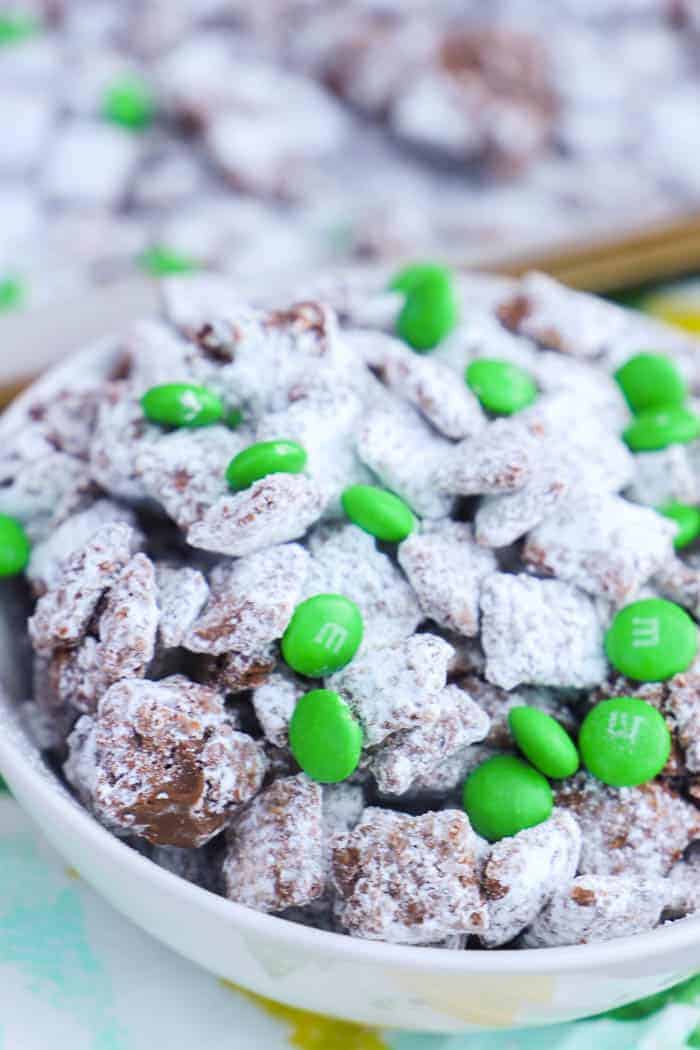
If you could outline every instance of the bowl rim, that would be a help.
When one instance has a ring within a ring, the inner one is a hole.
[[[61,784],[45,765],[42,772],[34,768],[10,734],[0,734],[0,770],[10,782],[22,785],[19,793],[37,796],[43,812],[53,811],[74,825],[76,834],[87,840],[96,851],[112,860],[117,868],[132,870],[136,878],[146,878],[169,895],[249,934],[264,934],[267,939],[318,954],[335,954],[349,962],[379,964],[402,970],[458,975],[479,974],[506,974],[513,975],[584,971],[615,967],[621,963],[668,955],[700,943],[700,914],[683,918],[650,931],[606,941],[564,947],[484,950],[452,949],[394,944],[321,930],[246,907],[185,880],[154,863],[107,830]],[[11,432],[31,402],[70,380],[73,390],[102,375],[117,345],[110,335],[51,367],[14,399],[0,418],[0,436]],[[0,689],[0,707],[4,707],[22,735],[45,763],[16,718],[16,703]],[[75,368],[79,369],[79,379],[75,383]]]

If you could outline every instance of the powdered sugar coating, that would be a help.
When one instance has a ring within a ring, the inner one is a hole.
[[[102,664],[102,651],[100,643],[93,636],[88,636],[77,648],[57,650],[52,657],[50,665],[50,679],[55,695],[72,708],[82,713],[91,713],[95,711],[100,699],[113,682],[104,671]]]
[[[694,504],[700,500],[700,488],[698,476],[686,446],[677,444],[658,451],[639,453],[634,456],[635,464],[635,476],[626,493],[631,500],[654,507],[659,507],[671,502]]]
[[[489,718],[468,693],[454,685],[449,685],[436,696],[437,710],[434,719],[427,716],[424,724],[406,732],[399,732],[388,737],[374,754],[370,766],[380,792],[385,795],[399,796],[409,791],[416,780],[429,781],[434,770],[444,762],[448,762],[456,754],[461,754],[468,746],[485,738],[489,728]]]
[[[360,457],[386,487],[404,499],[418,515],[429,518],[441,518],[449,514],[452,504],[451,497],[437,491],[433,480],[439,465],[450,447],[449,443],[435,435],[416,413],[406,409],[389,410],[380,409],[371,411],[360,427],[357,436],[357,450]],[[418,462],[421,466],[420,471],[414,468]]]
[[[575,878],[566,889],[557,891],[549,903],[522,938],[522,946],[533,948],[592,943],[648,931],[658,924],[664,903],[663,889],[658,880],[633,878],[626,875],[595,875],[585,874]]]
[[[54,587],[60,576],[61,566],[65,559],[85,545],[101,526],[114,522],[123,522],[133,528],[137,536],[135,515],[128,507],[122,506],[108,499],[100,499],[83,510],[69,516],[42,541],[33,546],[26,574],[36,591],[40,593]]]
[[[513,708],[526,705],[541,710],[559,722],[570,732],[575,735],[578,723],[573,710],[566,704],[566,695],[541,687],[521,687],[516,690],[507,691],[483,679],[479,674],[470,673],[458,680],[460,685],[488,715],[490,722],[490,728],[484,742],[493,748],[507,750],[514,747],[514,741],[508,725],[508,715]]]
[[[8,436],[5,448],[0,456],[0,512],[17,518],[25,524],[33,539],[42,540],[49,534],[56,509],[73,491],[84,486],[90,474],[84,461],[56,450],[36,426],[29,425]]]
[[[139,401],[132,394],[128,385],[123,382],[115,382],[100,404],[95,432],[90,451],[90,469],[93,480],[114,497],[129,500],[144,499],[148,494],[140,478],[137,465],[139,453],[150,443],[162,436],[161,429],[146,421]]]
[[[537,465],[529,481],[517,491],[485,496],[478,507],[474,521],[476,541],[481,545],[496,548],[508,546],[530,531],[557,508],[570,492],[572,487],[571,471],[560,450],[547,449],[537,460]]]
[[[487,424],[477,399],[465,383],[457,383],[451,368],[428,357],[414,353],[399,341],[387,339],[380,344],[380,350],[372,364],[388,387],[401,398],[410,403],[439,431],[448,438],[456,439],[472,437],[480,433]]]
[[[162,562],[155,565],[155,575],[159,613],[158,638],[160,645],[166,649],[179,647],[207,601],[209,594],[209,588],[206,580],[202,573],[190,567],[170,565]]]
[[[229,492],[225,474],[231,459],[250,443],[250,433],[244,429],[233,431],[223,426],[215,425],[192,430],[180,429],[149,443],[136,457],[136,472],[145,492],[160,503],[166,512],[181,528],[186,529],[203,518],[207,511]]]
[[[369,808],[364,811],[361,822],[347,835],[339,835],[333,842],[333,877],[337,894],[336,914],[339,922],[349,933],[369,939],[408,944],[428,944],[436,942],[451,934],[481,932],[488,924],[487,912],[480,897],[476,837],[465,814],[452,810],[415,817],[392,811]]]
[[[304,590],[304,598],[320,593],[340,593],[354,601],[360,610],[363,619],[364,631],[361,651],[394,643],[411,635],[423,618],[415,593],[387,555],[378,550],[374,538],[355,525],[323,525],[310,534],[308,545],[312,558]]]
[[[276,646],[271,644],[249,652],[229,652],[219,659],[214,680],[226,691],[234,694],[254,689],[265,682],[277,664],[278,654]]]
[[[305,691],[303,684],[292,673],[281,670],[269,676],[268,680],[254,690],[252,700],[256,715],[267,740],[274,745],[281,748],[288,746],[288,726],[298,699]]]
[[[522,279],[515,294],[499,306],[498,315],[502,323],[511,330],[529,337],[543,347],[585,358],[601,356],[625,328],[627,320],[625,311],[613,304],[598,300],[568,289],[544,274],[532,273]]]
[[[101,699],[95,717],[82,716],[69,740],[70,754],[64,770],[69,781],[100,821],[115,832],[141,835],[153,844],[194,847],[203,845],[228,825],[237,807],[252,797],[261,785],[266,765],[262,749],[248,736],[232,729],[219,695],[211,689],[177,675],[160,681],[126,680],[113,685]]]
[[[230,652],[253,654],[282,636],[297,603],[308,568],[309,554],[298,544],[288,544],[250,554],[232,563],[223,582],[219,575],[216,588],[207,606],[191,628],[184,641],[185,647],[193,651],[219,655]]]
[[[412,729],[426,721],[433,721],[439,714],[440,706],[439,695],[446,685],[447,669],[452,650],[448,643],[435,635],[417,634],[393,645],[368,650],[357,656],[351,664],[326,679],[327,687],[337,691],[350,706],[362,725],[366,746],[380,743],[389,735],[399,730]]]
[[[700,874],[696,857],[692,854],[688,859],[684,859],[675,864],[669,873],[664,885],[665,891],[665,909],[673,917],[681,917],[694,913],[700,909]]]
[[[60,452],[82,459],[87,459],[96,422],[98,405],[103,390],[98,386],[74,390],[65,389],[60,391],[49,400],[33,402],[26,411],[28,419],[51,446]]]
[[[137,535],[130,526],[122,522],[105,524],[95,532],[87,544],[70,555],[63,564],[54,586],[40,598],[28,623],[29,633],[36,651],[45,653],[60,647],[75,645],[81,640],[101,596],[116,580],[131,556]]]
[[[534,571],[574,583],[590,593],[603,595],[619,605],[629,602],[646,582],[673,557],[674,524],[651,509],[635,505],[619,497],[598,492],[590,492],[565,501],[528,536],[523,555],[524,560]]]
[[[107,595],[105,606],[99,620],[100,653],[103,671],[113,681],[123,678],[141,677],[154,654],[159,618],[159,610],[157,602],[157,589],[153,564],[144,554],[139,553],[134,556],[122,571]]]
[[[568,812],[556,809],[549,819],[534,827],[524,829],[514,836],[505,838],[492,846],[482,875],[482,888],[488,904],[489,924],[481,939],[486,947],[498,947],[512,940],[534,921],[553,895],[567,886],[576,874],[581,848],[581,832],[576,822]]]
[[[495,420],[479,433],[477,437],[464,440],[448,452],[436,471],[435,482],[439,489],[448,493],[465,495],[496,494],[521,490],[533,478],[538,456],[542,453],[541,444],[526,425],[516,419]]]
[[[294,777],[278,779],[255,799],[232,828],[223,870],[227,897],[262,912],[278,912],[293,906],[302,907],[321,897],[325,888],[325,871],[322,840],[322,788],[302,774]]]
[[[696,618],[700,615],[700,558],[697,553],[691,553],[678,557],[670,558],[656,574],[653,580],[654,585],[662,595],[685,608]]]
[[[606,671],[601,625],[593,603],[582,591],[558,580],[537,580],[526,576],[494,573],[483,581],[481,594],[482,642],[487,659],[486,674],[488,680],[504,689],[511,689],[521,684],[582,688],[594,686],[604,679]]]
[[[402,542],[398,550],[398,560],[417,596],[424,614],[441,626],[466,636],[477,635],[479,627],[479,600],[481,583],[484,577],[496,570],[497,564],[492,552],[479,547],[473,541],[471,528],[467,523],[447,522],[422,533],[415,533]]]
[[[234,495],[222,497],[205,512],[204,516],[189,528],[186,540],[191,546],[218,553],[236,556],[250,554],[272,545],[285,543],[303,536],[309,527],[320,518],[325,505],[324,494],[315,483],[303,475],[279,473],[270,475],[256,482],[249,488]]]
[[[654,781],[635,787],[611,788],[582,772],[560,784],[556,797],[557,805],[569,809],[581,827],[583,842],[579,871],[583,874],[602,875],[621,875],[649,878],[665,876],[690,842],[700,834],[700,812],[662,782]]]

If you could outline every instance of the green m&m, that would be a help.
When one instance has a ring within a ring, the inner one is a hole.
[[[243,490],[262,478],[274,473],[302,473],[307,461],[307,454],[303,447],[295,442],[280,439],[256,443],[245,449],[232,459],[226,471],[226,476],[229,486],[236,491]]]
[[[102,108],[103,115],[112,122],[133,130],[142,130],[152,123],[156,109],[154,97],[148,84],[140,78],[133,75],[125,75],[111,84],[107,89],[103,97]]]
[[[629,448],[637,452],[661,450],[673,444],[684,444],[694,441],[700,434],[700,417],[687,408],[675,405],[666,405],[645,410],[637,415],[633,422],[624,430],[623,437]]]
[[[361,614],[355,603],[341,594],[318,594],[304,601],[297,606],[282,639],[281,646],[283,658],[292,669],[307,677],[320,677],[338,670],[350,662],[358,649],[363,637],[363,623]]]
[[[406,298],[396,322],[396,334],[418,352],[426,352],[436,348],[457,325],[459,318],[458,298],[452,273],[449,269],[435,264],[417,264],[406,268],[396,275],[390,284],[390,289],[405,292]]]
[[[40,23],[29,13],[16,12],[0,14],[0,47],[19,43],[37,34],[41,28]]]
[[[634,697],[619,697],[600,702],[589,712],[582,724],[579,735],[579,747],[584,764],[595,777],[612,787],[636,786],[654,778],[664,768],[670,752],[671,740],[668,728],[661,714],[647,702]]]
[[[0,515],[0,577],[14,576],[22,572],[27,566],[30,555],[30,543],[22,524],[14,518],[6,515]]]
[[[242,422],[244,417],[241,408],[235,407],[230,409],[226,416],[225,422],[230,429],[236,429]]]
[[[511,415],[530,405],[537,397],[537,388],[533,379],[525,370],[510,362],[497,359],[481,358],[473,361],[466,370],[465,377],[467,384],[476,395],[484,408],[494,414]]]
[[[223,417],[224,409],[221,399],[208,388],[188,383],[169,383],[150,388],[141,398],[141,404],[144,414],[149,420],[158,424],[181,427],[195,427],[207,425],[217,422]]]
[[[658,512],[677,523],[678,529],[673,541],[675,549],[681,549],[693,542],[700,534],[700,507],[674,502],[658,508]]]
[[[480,765],[468,776],[463,788],[463,802],[464,808],[475,831],[490,841],[496,841],[543,822],[550,816],[553,806],[552,788],[546,778],[530,765],[513,756],[501,755],[489,759]]]
[[[568,733],[557,721],[545,712],[531,706],[519,706],[511,709],[508,715],[509,728],[520,750],[539,771],[549,777],[557,779],[571,776],[579,767],[579,758],[577,748]]]
[[[153,245],[142,253],[138,260],[141,268],[155,277],[177,275],[184,275],[195,271],[201,267],[194,259],[164,245]]]
[[[0,312],[9,311],[20,307],[25,297],[25,289],[23,283],[15,277],[7,277],[0,280]]]
[[[415,528],[416,520],[410,508],[398,497],[392,493],[374,486],[358,484],[345,489],[341,498],[343,509],[350,520],[364,530],[382,541],[399,542],[406,538]]]
[[[688,668],[695,658],[698,641],[696,624],[681,607],[667,600],[653,598],[638,601],[626,606],[616,614],[606,634],[605,647],[608,658],[616,670],[630,678],[640,681],[663,681]]]
[[[353,716],[349,707],[337,692],[325,689],[309,691],[298,700],[289,725],[289,741],[292,754],[303,771],[314,780],[323,783],[336,783],[349,777],[357,767],[361,754],[363,739],[362,729]]]
[[[616,371],[615,377],[624,394],[630,408],[635,413],[662,406],[682,405],[687,395],[686,383],[673,361],[663,355],[645,352],[635,355]]]

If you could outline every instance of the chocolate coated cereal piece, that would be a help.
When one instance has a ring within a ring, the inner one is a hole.
[[[145,555],[139,553],[134,556],[122,571],[107,594],[105,607],[99,619],[100,655],[102,668],[107,677],[112,681],[143,676],[147,666],[153,657],[159,618],[159,610],[157,602],[157,588],[153,564]]]
[[[415,816],[368,807],[359,823],[349,834],[337,836],[333,842],[333,877],[337,893],[336,914],[340,923],[350,934],[368,939],[407,944],[431,944],[453,934],[482,932],[488,925],[487,911],[480,896],[477,839],[465,814],[454,810]]]
[[[56,450],[81,459],[88,459],[90,445],[96,422],[98,406],[103,392],[101,387],[90,387],[76,390],[62,390],[46,401],[35,401],[28,407],[27,416],[42,435]]]
[[[488,680],[504,689],[511,689],[521,684],[546,685],[556,687],[587,688],[604,680],[607,666],[603,650],[602,628],[593,603],[582,591],[558,580],[539,580],[522,575],[494,573],[483,581],[481,594],[482,642],[487,659],[486,674]]]
[[[524,829],[514,836],[502,839],[492,846],[482,877],[482,889],[488,903],[489,925],[480,938],[486,947],[495,947],[508,943],[534,921],[555,892],[567,886],[576,874],[581,848],[581,832],[576,822],[568,812],[556,809],[548,820],[534,827]]]
[[[697,618],[700,613],[700,555],[691,552],[680,557],[671,557],[659,570],[652,581],[658,592],[668,599],[680,605]]]
[[[302,682],[290,673],[282,670],[270,675],[269,679],[254,690],[252,700],[256,715],[267,740],[274,745],[281,748],[288,747],[288,726],[298,699],[306,690]]]
[[[485,496],[478,507],[474,521],[476,541],[481,545],[496,548],[509,546],[532,529],[556,509],[572,490],[572,478],[570,469],[560,452],[550,450],[539,458],[534,472],[529,482],[517,491]]]
[[[658,924],[664,903],[663,887],[659,880],[618,875],[598,875],[584,874],[574,879],[566,889],[559,889],[544,910],[525,933],[521,942],[523,947],[536,948],[592,943],[648,931]]]
[[[209,594],[209,587],[202,573],[195,569],[185,566],[176,566],[163,563],[155,563],[155,572],[158,605],[160,612],[158,631],[159,644],[166,649],[179,647],[207,601]]]
[[[283,778],[276,781],[255,799],[231,829],[224,869],[227,898],[262,912],[278,912],[293,906],[302,907],[321,897],[326,889],[322,839],[322,788],[302,774],[294,777]]]
[[[541,453],[541,443],[531,432],[529,428],[517,419],[501,419],[492,422],[474,438],[467,438],[448,452],[436,472],[435,483],[442,491],[462,495],[495,494],[519,491],[534,477],[538,457]]]
[[[22,430],[8,436],[5,447],[0,455],[0,512],[17,518],[26,525],[33,539],[40,540],[48,536],[57,506],[76,489],[84,487],[89,476],[89,471],[84,461],[57,450],[35,426],[25,426]]]
[[[498,306],[498,316],[502,324],[510,330],[531,338],[544,348],[571,354],[577,357],[600,357],[627,325],[625,311],[615,305],[569,289],[543,274],[533,272],[521,280],[514,294]]]
[[[223,426],[214,425],[194,430],[181,429],[165,435],[147,445],[138,455],[136,462],[138,478],[146,493],[159,502],[167,513],[181,528],[186,529],[201,519],[212,506],[229,492],[225,474],[228,463],[252,440],[248,430],[233,431]]]
[[[700,870],[694,850],[690,856],[674,865],[669,873],[664,885],[666,891],[665,912],[675,919],[694,913],[700,909]]]
[[[54,587],[61,574],[61,566],[65,559],[86,545],[101,526],[111,523],[124,522],[135,530],[135,536],[140,536],[136,527],[136,517],[130,509],[107,499],[101,499],[86,508],[69,516],[42,541],[33,546],[26,574],[36,592],[41,593]]]
[[[675,742],[679,745],[683,752],[683,763],[686,770],[692,773],[700,773],[700,674],[696,665],[687,671],[676,675],[665,683],[665,695],[661,712],[671,719]]]
[[[59,649],[53,654],[50,665],[50,678],[56,696],[76,710],[82,713],[91,713],[96,710],[99,700],[113,682],[103,670],[101,645],[93,636],[87,636],[78,648],[68,649]]]
[[[114,832],[141,835],[153,844],[192,847],[202,846],[220,832],[230,821],[237,808],[260,789],[266,766],[262,749],[248,735],[233,730],[218,693],[178,675],[158,681],[126,680],[114,684],[100,701],[95,717],[82,716],[69,740],[70,755],[65,767],[66,777],[99,820]]]
[[[29,632],[35,651],[47,653],[56,648],[75,645],[81,640],[102,594],[113,585],[132,554],[137,535],[129,525],[118,522],[104,525],[95,532],[89,542],[69,556],[63,564],[54,586],[40,598],[28,623]]]
[[[406,408],[372,411],[360,426],[357,438],[358,455],[387,488],[403,498],[420,517],[441,518],[449,514],[452,504],[451,497],[436,491],[434,477],[439,465],[451,447],[447,441],[438,437],[416,413]]]
[[[148,493],[140,477],[137,465],[139,455],[150,443],[162,438],[162,429],[146,420],[139,402],[124,382],[114,382],[100,403],[96,428],[90,451],[90,465],[92,478],[113,497],[128,500],[144,499]]]
[[[278,653],[275,645],[269,645],[257,650],[246,653],[233,652],[225,654],[218,662],[215,679],[224,690],[234,694],[254,689],[266,682],[278,662]]]
[[[354,524],[325,525],[313,531],[309,539],[309,548],[312,558],[303,596],[308,597],[321,593],[339,593],[355,602],[363,617],[364,633],[360,654],[370,648],[391,644],[411,635],[423,618],[417,599],[412,589],[387,555],[377,550],[375,539]]]
[[[462,754],[466,747],[485,738],[489,728],[489,718],[466,692],[454,685],[449,685],[438,694],[436,699],[437,709],[436,717],[412,730],[397,733],[387,738],[373,756],[370,766],[380,792],[385,795],[402,795],[410,789],[416,780],[429,781],[432,772],[457,754]]]
[[[398,560],[415,592],[425,615],[441,626],[465,636],[473,636],[478,633],[480,588],[483,578],[496,570],[497,564],[492,552],[480,547],[473,542],[471,528],[467,523],[448,522],[422,533],[415,533],[402,542],[398,550]]]
[[[666,875],[691,841],[700,835],[700,812],[663,783],[655,781],[636,787],[610,788],[582,771],[575,776],[561,783],[556,796],[556,804],[571,811],[581,828],[583,841],[579,870],[582,874],[605,875],[624,875],[632,877],[651,878]]]
[[[207,510],[202,519],[192,524],[187,535],[187,542],[193,547],[233,556],[247,555],[272,545],[285,543],[303,536],[309,527],[320,517],[325,505],[325,497],[317,485],[304,475],[274,474],[255,482],[250,488],[234,495],[222,497]]]
[[[634,456],[635,466],[634,478],[626,491],[627,496],[636,502],[654,507],[674,502],[694,504],[700,501],[700,486],[698,476],[686,445],[675,444],[659,451],[639,453]]]
[[[456,382],[454,374],[449,367],[428,357],[413,353],[397,340],[387,340],[381,344],[381,351],[372,364],[386,384],[397,396],[410,403],[442,434],[451,439],[469,438],[481,433],[487,423],[477,400],[465,383]]]
[[[231,652],[246,654],[255,653],[282,636],[297,603],[308,568],[309,554],[297,544],[287,544],[248,555],[232,563],[223,582],[221,573],[217,576],[215,589],[208,604],[188,633],[184,641],[185,647],[193,651],[219,655]]]
[[[357,655],[351,664],[325,679],[327,687],[338,692],[350,706],[361,724],[365,735],[365,746],[381,743],[388,736],[398,730],[412,729],[439,716],[439,695],[446,685],[447,668],[452,650],[448,643],[435,635],[417,634],[405,640],[382,648],[371,649]]]
[[[673,538],[675,531],[673,524],[651,509],[635,505],[619,497],[598,492],[588,492],[582,495],[570,497],[529,534],[523,553],[524,562],[536,572],[570,582],[593,594],[600,594],[610,599],[617,605],[623,605],[634,598],[644,583],[673,558]]]

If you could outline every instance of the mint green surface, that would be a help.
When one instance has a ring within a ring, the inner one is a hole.
[[[631,697],[617,697],[597,703],[586,716],[579,731],[579,747],[582,759],[589,772],[606,784],[617,787],[636,786],[652,779],[661,772],[667,761],[671,747],[670,733],[662,715],[646,701]]]
[[[405,292],[406,298],[396,322],[396,334],[417,352],[426,352],[435,349],[450,333],[456,326],[459,320],[458,294],[452,273],[448,268],[435,264],[415,264],[400,271],[390,282],[390,289]]]
[[[274,473],[299,473],[303,471],[307,461],[307,453],[298,443],[281,439],[256,443],[245,449],[232,459],[226,471],[226,476],[229,486],[236,491],[243,490],[262,478]]]
[[[138,261],[142,269],[154,276],[167,276],[188,274],[200,269],[199,263],[177,251],[164,245],[153,245],[143,252]]]
[[[15,9],[6,13],[0,13],[0,48],[20,43],[38,34],[42,30],[39,22],[32,14]]]
[[[0,280],[0,313],[16,309],[21,306],[25,298],[25,288],[22,282],[18,278],[8,277]]]
[[[25,569],[30,557],[30,542],[22,524],[17,519],[0,513],[0,577],[5,577],[17,575]]]
[[[700,534],[700,508],[690,505],[673,502],[658,508],[659,513],[669,518],[677,523],[678,529],[673,541],[675,549],[681,549],[693,542]]]
[[[102,112],[106,119],[129,129],[139,131],[149,126],[153,121],[156,110],[155,100],[151,88],[144,80],[130,73],[121,77],[108,86],[103,97]]]
[[[682,405],[687,395],[687,386],[677,367],[672,360],[661,354],[643,352],[632,357],[615,372],[615,378],[620,386],[632,411],[638,412],[664,405]]]
[[[415,528],[416,520],[410,508],[398,497],[392,493],[378,487],[369,485],[356,485],[345,489],[341,498],[343,509],[350,520],[364,530],[382,541],[391,542],[399,542],[406,538]]]
[[[545,776],[557,779],[572,775],[579,767],[579,758],[577,748],[567,731],[553,718],[545,712],[531,706],[519,706],[511,709],[508,715],[508,725],[518,747],[529,761]]]
[[[537,388],[532,378],[527,372],[511,362],[488,358],[480,358],[474,361],[466,368],[465,381],[478,398],[484,408],[490,412],[501,415],[511,415],[530,405],[537,397]]]
[[[213,424],[221,419],[224,411],[221,399],[212,391],[205,387],[184,383],[169,383],[152,387],[141,397],[141,405],[145,416],[152,422],[164,425],[179,427],[197,427]]]
[[[335,783],[347,779],[357,768],[362,750],[363,736],[359,723],[353,718],[350,708],[337,692],[325,689],[309,691],[298,700],[289,725],[289,740],[292,753],[302,770],[311,778],[322,783]]]
[[[363,637],[363,620],[357,605],[342,594],[318,594],[304,601],[297,606],[282,639],[281,647],[284,660],[291,668],[299,673],[312,678],[320,677],[340,669],[351,661],[360,645]]]
[[[696,655],[698,640],[696,624],[681,607],[667,600],[653,598],[638,601],[626,606],[616,614],[605,636],[605,647],[608,658],[617,671],[637,681],[663,681],[688,668]]]
[[[463,788],[463,806],[475,831],[490,841],[496,841],[543,822],[550,816],[553,806],[552,789],[544,776],[530,765],[514,756],[498,755],[485,761],[468,776]]]
[[[624,431],[623,437],[631,451],[640,452],[661,450],[673,444],[684,444],[694,441],[700,434],[700,418],[692,410],[673,405],[649,409],[639,413],[634,420]]]

